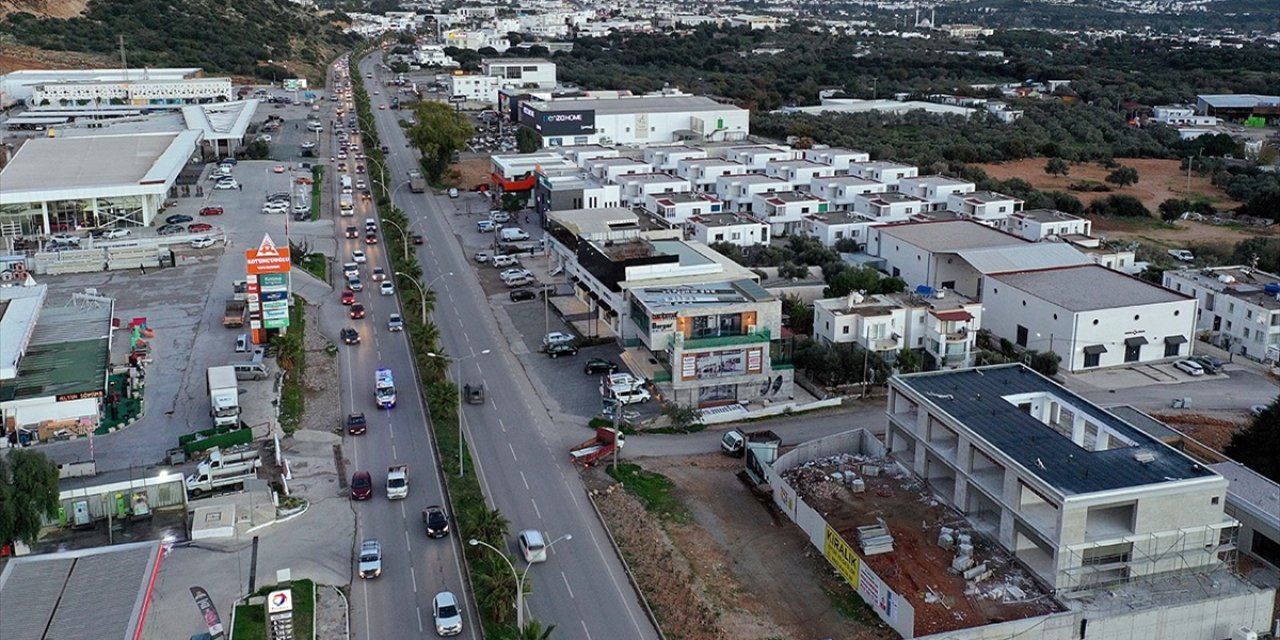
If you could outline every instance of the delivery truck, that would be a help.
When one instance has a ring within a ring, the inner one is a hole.
[[[226,450],[214,449],[206,460],[200,462],[196,470],[185,478],[186,491],[193,497],[225,488],[241,488],[245,480],[254,478],[261,463],[256,445],[246,445]]]
[[[207,370],[208,391],[211,405],[210,414],[213,418],[214,426],[233,426],[239,424],[240,407],[238,403],[238,385],[235,367],[230,365],[211,367]]]

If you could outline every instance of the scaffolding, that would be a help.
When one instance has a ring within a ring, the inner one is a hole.
[[[1223,566],[1235,574],[1238,550],[1239,521],[1230,518],[1215,524],[1126,536],[1066,547],[1070,566],[1060,569],[1055,591],[1060,594],[1084,592],[1099,588],[1154,579],[1173,573],[1209,573]],[[1096,556],[1099,551],[1105,552],[1112,548],[1128,551]],[[1214,562],[1192,562],[1193,558],[1201,559],[1212,555]]]

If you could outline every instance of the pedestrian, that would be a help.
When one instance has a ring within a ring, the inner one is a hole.
[[[238,188],[242,193],[243,189],[243,184],[238,184]]]

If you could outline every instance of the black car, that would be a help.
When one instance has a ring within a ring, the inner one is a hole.
[[[533,290],[525,288],[519,288],[517,289],[513,289],[509,294],[511,301],[516,302],[536,299],[537,295]]]
[[[1189,358],[1198,364],[1209,374],[1215,374],[1221,371],[1225,363],[1215,357],[1206,355],[1199,355]]]
[[[356,435],[365,434],[367,427],[367,422],[364,413],[352,413],[347,416],[346,425],[348,435]]]
[[[345,234],[346,238],[351,238],[353,239],[359,237],[359,232],[357,226],[347,226],[345,230]]]
[[[350,345],[360,344],[360,336],[356,329],[349,327],[341,329],[340,336],[344,343]]]
[[[609,360],[600,358],[593,358],[584,363],[584,374],[591,375],[608,374],[612,374],[616,372],[618,368],[617,364]]]
[[[162,236],[167,235],[171,235],[187,231],[184,227],[178,224],[167,224],[157,229],[157,234]]]
[[[569,343],[558,343],[550,345],[546,349],[546,353],[552,358],[556,358],[562,355],[576,355],[579,350],[575,344]]]
[[[165,222],[168,224],[177,224],[188,223],[194,221],[192,216],[180,214],[174,214],[165,218]]]
[[[433,505],[426,508],[423,512],[423,521],[427,536],[431,538],[438,538],[447,536],[449,532],[449,525],[448,518],[442,507]]]

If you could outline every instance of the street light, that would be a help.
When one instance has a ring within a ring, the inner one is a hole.
[[[400,232],[402,236],[402,252],[406,260],[407,260],[409,256],[408,235],[404,228],[398,224],[384,217],[381,221],[387,224],[390,224]]]
[[[517,572],[513,564],[506,554],[492,545],[472,537],[468,542],[472,546],[482,546],[496,552],[506,563],[511,570],[517,584],[516,597],[517,619],[517,629],[524,629],[524,608],[523,604],[524,582],[533,565],[527,565],[523,572]],[[546,546],[547,551],[558,542],[562,540],[572,540],[572,534],[564,534]]]
[[[427,292],[432,284],[441,278],[447,276],[452,276],[454,272],[448,272],[440,275],[428,282],[425,286],[420,283],[418,279],[406,273],[397,271],[394,275],[402,276],[414,284],[418,289],[420,293],[421,307],[421,321],[424,326],[427,322]]]
[[[463,437],[462,388],[460,367],[462,361],[491,353],[491,349],[485,349],[479,352],[474,352],[469,355],[461,357],[452,357],[445,354],[440,354],[432,352],[427,352],[427,356],[453,362],[455,366],[455,385],[458,391],[456,412],[458,419],[458,435],[459,449],[458,453],[459,469],[458,474],[460,478],[464,474],[463,457],[464,442]]]

